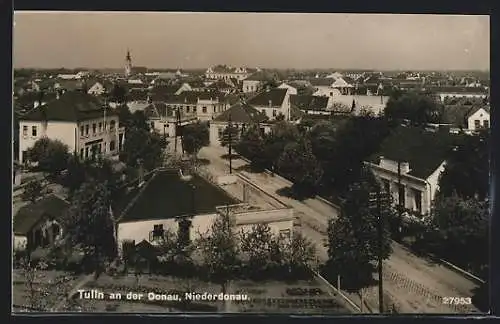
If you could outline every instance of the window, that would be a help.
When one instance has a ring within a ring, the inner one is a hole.
[[[477,129],[481,127],[481,125],[480,120],[474,120],[474,128]]]
[[[330,96],[333,96],[333,92],[330,92]]]
[[[489,128],[489,120],[484,120],[483,123],[483,127],[485,128]]]
[[[92,125],[92,130],[93,130],[92,132],[95,136],[97,128],[97,127],[95,123]]]
[[[153,230],[150,234],[150,241],[159,240],[157,239],[162,239],[164,235],[164,231],[163,224],[158,224],[153,226]]]
[[[32,136],[35,137],[37,136],[37,126],[32,126]]]
[[[202,106],[202,111],[203,113],[207,113],[207,108],[205,105],[203,108]]]
[[[110,123],[110,131],[114,131],[115,129],[115,125],[116,123],[113,119]]]
[[[108,123],[106,122],[104,122],[104,130],[107,131]]]
[[[102,126],[103,126],[102,122],[99,122],[99,132],[102,132]]]
[[[27,136],[28,132],[28,126],[23,126],[23,136]]]
[[[384,189],[385,193],[390,193],[390,181],[385,179],[381,180],[383,181]]]
[[[80,158],[82,158],[83,160],[84,156],[84,149],[82,149],[84,148],[80,149]]]
[[[84,126],[82,126],[84,125],[80,126],[80,136],[84,136]]]
[[[114,151],[115,149],[115,145],[116,145],[115,141],[111,141],[110,144],[110,151]]]
[[[413,189],[414,203],[414,209],[420,213],[422,212],[422,192],[419,190]]]
[[[186,112],[189,113],[190,113],[190,108],[188,105],[186,108]]]
[[[277,112],[274,108],[273,110],[273,117],[276,117],[277,116]]]
[[[223,127],[219,127],[218,130],[218,137],[221,138],[222,138],[224,130],[224,129]]]
[[[28,157],[27,156],[27,151],[25,150],[26,151],[22,151],[22,155],[21,158],[23,163],[27,161]]]
[[[85,135],[88,135],[89,133],[89,125],[85,125]]]
[[[89,154],[89,147],[86,147],[85,150],[85,158],[88,158]]]
[[[404,185],[400,185],[399,189],[399,193],[398,198],[399,198],[398,202],[400,206],[405,207],[405,189]]]

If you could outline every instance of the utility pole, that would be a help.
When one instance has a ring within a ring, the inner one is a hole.
[[[402,221],[402,210],[403,208],[401,196],[401,159],[398,159],[397,163],[398,163],[397,169],[398,183],[398,222],[397,227],[398,225],[397,232],[397,237],[399,241],[401,234],[400,230]],[[403,197],[405,193],[403,191]]]
[[[378,221],[377,223],[378,243],[378,283],[379,305],[379,312],[381,315],[384,311],[384,307],[383,298],[384,300],[383,291],[383,242],[384,234],[383,236],[384,228],[384,222],[382,208],[382,204],[385,200],[385,195],[382,194],[380,188],[377,188],[377,191],[374,193],[370,193],[370,202],[371,208],[375,207]],[[375,203],[375,206],[372,204]]]
[[[229,173],[232,174],[232,130],[232,125],[231,112],[229,112],[228,125],[228,134],[229,152]]]

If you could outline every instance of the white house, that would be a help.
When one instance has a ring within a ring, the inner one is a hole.
[[[284,89],[272,88],[268,87],[255,96],[249,99],[247,103],[255,108],[261,112],[266,114],[270,120],[276,119],[279,115],[283,115],[285,120],[290,120],[290,97],[288,89]]]
[[[63,94],[59,99],[52,101],[47,104],[34,109],[20,117],[19,128],[19,159],[20,163],[28,162],[27,151],[38,140],[45,137],[54,140],[58,140],[67,145],[70,152],[75,152],[82,158],[87,158],[100,154],[117,155],[125,140],[124,129],[119,127],[119,119],[114,111],[106,107],[95,97],[86,93],[76,91]]]
[[[261,223],[267,223],[274,234],[281,235],[290,235],[293,230],[294,220],[294,210],[280,203],[272,205],[259,206],[252,203],[257,195],[266,195],[266,193],[248,183],[242,184],[237,176],[223,176],[225,181],[216,181],[220,183],[224,183],[240,193],[229,195],[230,188],[224,189],[209,182],[196,174],[189,178],[183,178],[178,171],[165,171],[154,175],[152,179],[146,183],[144,191],[133,204],[118,224],[117,235],[118,250],[121,250],[125,241],[139,243],[145,241],[154,246],[161,243],[167,230],[179,234],[187,234],[191,240],[199,239],[199,234],[209,233],[211,226],[216,218],[223,214],[230,215],[235,233],[239,233],[250,230],[252,226]],[[171,194],[167,195],[163,198],[151,201],[151,195],[153,191],[170,189]],[[190,224],[187,233],[179,231],[179,219],[187,219]],[[146,212],[143,207],[146,204],[153,205]],[[166,211],[159,216],[153,209]],[[244,196],[243,203],[236,197]],[[152,182],[158,184],[153,187]],[[202,198],[207,196],[212,199]]]
[[[467,129],[475,131],[486,128],[486,129],[490,128],[490,106],[485,106],[481,107],[474,108],[468,112],[467,117]]]
[[[383,142],[381,151],[372,160],[365,163],[383,183],[384,190],[390,193],[394,204],[403,206],[411,214],[423,216],[429,214],[432,202],[439,188],[439,177],[445,167],[447,153],[452,149],[453,135],[446,131],[430,132],[419,128],[409,127],[400,127],[397,131]]]

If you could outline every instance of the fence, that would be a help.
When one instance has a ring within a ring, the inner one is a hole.
[[[443,296],[440,294],[432,291],[423,285],[419,283],[414,281],[403,275],[394,271],[387,265],[384,265],[383,279],[391,282],[397,287],[405,290],[413,294],[421,296],[425,298],[429,301],[434,303],[438,307],[443,306]],[[457,312],[462,314],[471,312],[472,310],[468,305],[462,305],[450,304],[446,305]]]

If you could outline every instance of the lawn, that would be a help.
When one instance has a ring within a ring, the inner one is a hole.
[[[178,172],[168,171],[162,171],[157,174],[147,185],[145,189],[131,208],[126,213],[123,217],[123,221],[128,221],[146,219],[155,219],[160,218],[165,219],[193,213],[198,214],[215,212],[217,206],[239,203],[229,196],[221,189],[216,187],[197,175],[193,175],[192,179],[188,181],[181,180]]]
[[[88,284],[84,289],[96,289],[103,292],[107,295],[111,292],[115,293],[120,292],[123,297],[120,301],[115,300],[81,301],[79,302],[89,306],[91,302],[95,311],[122,312],[160,312],[164,313],[175,312],[217,312],[221,307],[221,302],[213,301],[192,301],[188,303],[165,301],[150,301],[145,297],[140,301],[126,300],[125,296],[127,292],[142,293],[146,296],[148,292],[178,294],[184,298],[186,291],[201,293],[219,294],[222,290],[219,285],[192,279],[184,279],[170,276],[142,275],[137,278],[131,275],[112,277],[106,275],[101,277],[96,281]],[[328,293],[327,288],[313,279],[290,282],[273,281],[257,282],[247,280],[233,280],[226,291],[230,294],[240,294],[249,296],[247,301],[231,301],[231,312],[297,313],[318,314],[349,314],[348,310],[341,306],[341,302],[337,296],[332,297]]]
[[[47,308],[53,307],[76,283],[79,277],[69,273],[61,271],[55,271],[54,270],[37,272],[37,277],[34,283],[35,289],[47,292],[41,299],[41,304]],[[16,309],[25,306],[29,306],[29,300],[30,292],[24,275],[22,270],[15,269],[13,272],[12,287],[12,294],[13,304]],[[36,293],[37,298],[40,294]]]

